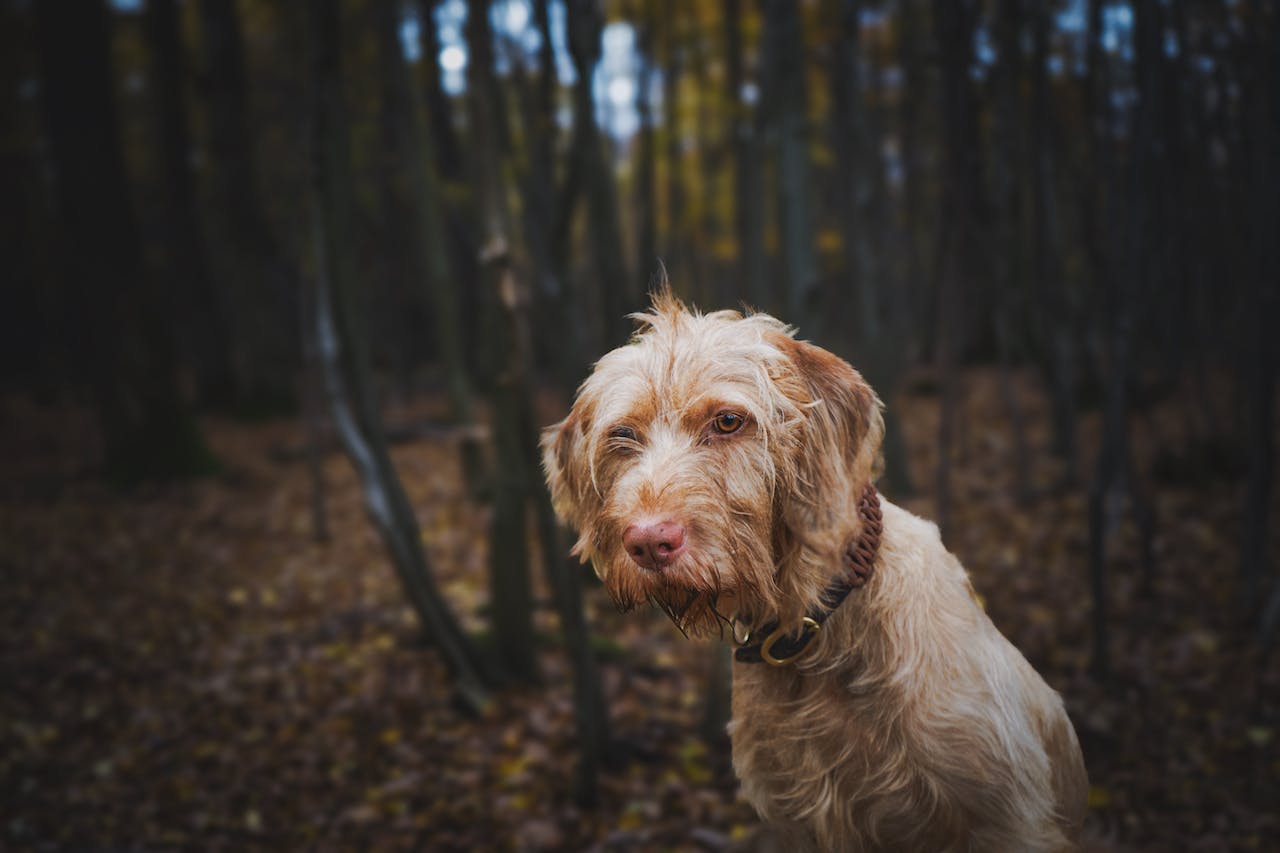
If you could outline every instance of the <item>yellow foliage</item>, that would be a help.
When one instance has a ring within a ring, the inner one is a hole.
[[[1110,795],[1108,790],[1099,786],[1091,786],[1089,790],[1088,801],[1088,807],[1091,809],[1100,809],[1107,808],[1110,804],[1111,800]]]

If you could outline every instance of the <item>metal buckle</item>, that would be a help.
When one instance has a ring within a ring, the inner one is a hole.
[[[760,653],[763,660],[773,666],[782,666],[792,662],[808,650],[808,644],[794,654],[785,658],[776,658],[771,653],[771,649],[777,640],[784,636],[784,632],[781,626],[771,633],[762,643]],[[815,634],[819,632],[821,626],[814,619],[805,616],[802,624],[805,632]]]

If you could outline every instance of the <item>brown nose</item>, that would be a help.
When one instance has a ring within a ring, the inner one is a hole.
[[[666,520],[660,521],[647,521],[630,525],[624,530],[623,537],[624,546],[632,560],[640,567],[653,570],[662,568],[673,562],[683,549],[685,542],[685,528],[677,522]]]

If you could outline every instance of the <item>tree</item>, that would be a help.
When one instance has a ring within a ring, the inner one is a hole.
[[[842,245],[845,257],[842,297],[836,297],[830,313],[841,319],[835,324],[828,323],[828,334],[849,350],[861,371],[885,399],[892,399],[906,365],[905,318],[890,299],[883,299],[881,274],[872,245],[874,208],[883,191],[876,130],[862,92],[861,57],[861,1],[849,0],[840,8],[840,26],[831,71],[834,144],[842,180],[838,206],[843,226]],[[898,417],[890,404],[885,413],[885,484],[896,497],[911,493],[912,487]]]
[[[422,97],[401,49],[399,2],[377,3],[374,11],[383,94],[383,127],[387,155],[394,165],[384,177],[384,193],[391,197],[386,204],[404,219],[409,277],[415,291],[419,285],[431,304],[437,353],[443,365],[454,423],[470,429],[475,423],[472,385],[463,347],[464,332],[457,288],[452,286],[453,270],[444,243],[445,219],[433,148],[420,108]],[[470,438],[462,439],[463,469],[474,493],[485,475],[479,445]],[[394,178],[401,167],[408,173],[407,191],[398,191]]]
[[[267,217],[259,189],[257,160],[249,113],[249,91],[244,42],[235,0],[199,0],[205,86],[208,102],[211,206],[216,214],[219,238],[224,243],[226,260],[219,274],[231,303],[236,349],[237,395],[241,407],[251,412],[289,410],[296,405],[292,374],[300,351],[292,318],[297,317],[296,274],[281,251]]]
[[[77,364],[94,395],[103,436],[105,471],[116,482],[207,473],[215,465],[177,384],[168,302],[144,266],[141,233],[124,164],[109,52],[109,24],[105,7],[94,0],[80,0],[70,6],[77,25],[66,26],[67,6],[41,3],[35,9],[40,44],[44,116],[54,170],[57,211],[65,242],[59,254],[68,297]]]
[[[765,0],[765,37],[769,42],[769,85],[765,86],[762,107],[769,117],[776,137],[779,205],[785,261],[789,320],[801,328],[812,328],[818,314],[817,267],[812,244],[811,173],[809,161],[808,104],[800,7],[790,0]]]
[[[592,83],[595,67],[601,56],[601,36],[604,18],[599,0],[569,0],[566,4],[569,51],[577,73],[574,89],[574,138],[571,155],[582,160],[588,220],[587,227],[599,294],[600,328],[605,345],[625,338],[630,328],[626,315],[638,305],[636,288],[631,281],[621,229],[615,182],[596,117]]]
[[[515,276],[510,214],[504,180],[505,109],[494,70],[489,0],[470,0],[466,30],[470,52],[468,88],[468,118],[477,141],[472,168],[477,182],[478,208],[483,235],[480,258],[482,298],[485,304],[484,333],[491,345],[485,354],[494,413],[494,440],[497,456],[491,485],[494,503],[490,534],[490,592],[494,642],[500,664],[507,675],[518,680],[533,680],[536,676],[532,618],[533,605],[527,550],[528,473],[519,456],[519,438],[511,434],[511,421],[517,392],[510,371],[513,361],[525,358],[524,342],[511,340],[503,305],[524,302],[522,283]]]
[[[725,0],[724,15],[727,86],[726,100],[729,105],[734,167],[734,203],[738,269],[737,276],[747,300],[754,307],[763,310],[772,308],[774,300],[770,293],[763,249],[763,215],[760,160],[760,125],[751,106],[742,98],[745,81],[742,41],[743,25],[740,0]]]
[[[162,187],[166,197],[162,241],[166,250],[164,273],[186,297],[187,316],[181,317],[190,350],[186,359],[194,368],[202,401],[225,408],[233,401],[236,382],[231,357],[232,346],[225,304],[215,287],[192,167],[192,148],[185,95],[188,72],[177,7],[174,0],[158,0],[147,4],[144,19],[150,55],[150,81],[155,92],[155,114],[162,158]]]
[[[354,255],[351,246],[351,185],[349,144],[342,90],[339,0],[325,0],[313,6],[307,19],[313,90],[312,154],[316,212],[314,227],[317,261],[316,336],[328,386],[333,417],[340,438],[361,480],[366,508],[387,547],[410,602],[453,675],[458,695],[472,710],[481,710],[489,700],[474,650],[436,586],[422,544],[417,518],[392,465],[372,381],[366,314],[360,302]]]
[[[491,58],[492,35],[488,14],[488,0],[472,0],[468,16],[467,36],[474,62],[468,87],[471,123],[479,143],[475,166],[485,238],[481,258],[484,293],[489,309],[486,325],[489,332],[496,457],[491,548],[490,583],[495,641],[506,673],[518,678],[531,679],[535,673],[527,527],[531,505],[534,511],[544,565],[556,601],[574,673],[575,710],[581,754],[577,794],[580,803],[593,803],[597,793],[596,773],[606,751],[608,731],[601,688],[586,629],[576,568],[565,559],[550,500],[539,470],[531,387],[528,370],[533,348],[528,323],[528,290],[519,277],[510,237],[510,225],[499,145],[500,135],[492,132],[500,105]]]
[[[937,524],[946,531],[950,507],[950,464],[958,395],[956,365],[963,342],[964,329],[961,292],[972,292],[982,282],[975,263],[982,253],[978,223],[983,217],[976,99],[971,80],[974,34],[979,12],[977,0],[936,0],[933,11],[936,36],[941,55],[942,84],[939,90],[939,106],[943,121],[943,168],[939,223],[936,311],[936,353],[943,408],[939,420],[939,458],[936,474]]]

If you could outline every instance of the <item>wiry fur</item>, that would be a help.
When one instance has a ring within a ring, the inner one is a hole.
[[[840,569],[843,549],[859,534],[856,504],[876,465],[883,431],[879,400],[856,371],[840,359],[805,342],[772,317],[725,311],[699,316],[663,291],[630,343],[605,355],[582,385],[570,415],[543,435],[544,462],[557,511],[581,533],[574,551],[591,563],[621,608],[653,600],[686,632],[707,631],[734,614],[754,627],[775,619],[793,631]],[[884,531],[873,577],[832,615],[802,658],[788,667],[735,664],[732,733],[735,767],[748,800],[798,846],[824,850],[942,850],[1021,851],[1070,849],[1083,817],[1087,783],[1077,740],[1059,699],[975,603],[966,572],[941,543],[936,526],[882,500]],[[687,528],[686,552],[662,570],[640,568],[622,549],[622,531],[640,518],[674,519]],[[745,426],[728,436],[711,429],[717,413],[728,410],[746,415]]]

